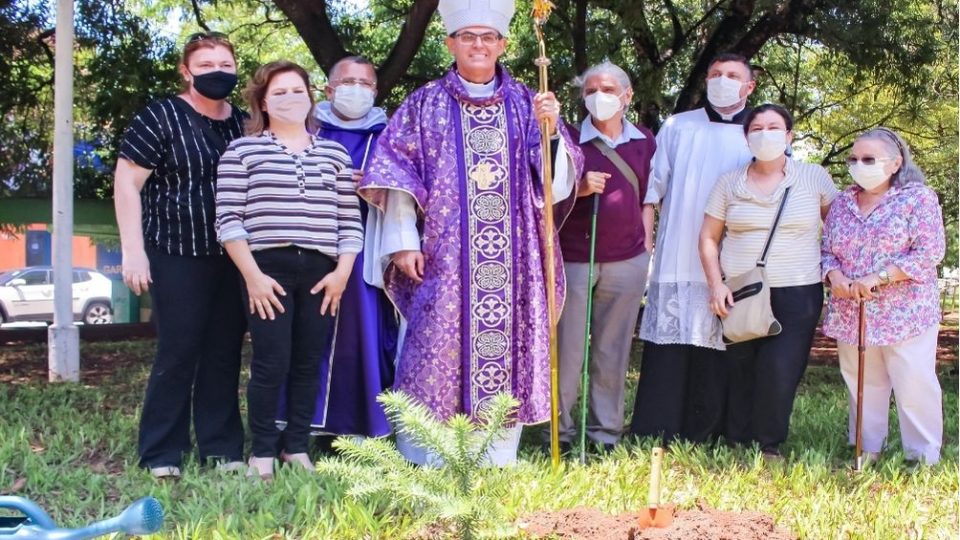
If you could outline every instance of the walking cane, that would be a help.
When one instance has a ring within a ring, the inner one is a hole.
[[[862,471],[863,462],[862,449],[862,424],[864,381],[865,349],[865,332],[866,328],[865,319],[865,303],[863,299],[859,299],[858,353],[857,394],[857,400],[855,428],[855,471],[859,472]]]
[[[580,441],[580,463],[585,465],[586,457],[586,445],[587,415],[589,391],[589,360],[592,336],[591,332],[592,328],[593,278],[595,260],[597,220],[600,198],[600,194],[596,192],[593,196],[593,202],[591,219],[590,248],[587,287],[587,298],[583,361],[581,385],[582,391],[580,417],[581,422]]]

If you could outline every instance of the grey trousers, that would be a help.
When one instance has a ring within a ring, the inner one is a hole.
[[[595,264],[593,278],[592,334],[589,367],[589,394],[587,424],[587,436],[593,441],[600,443],[617,443],[624,429],[624,398],[625,380],[633,338],[645,287],[650,258],[647,252],[625,261]],[[577,405],[582,373],[588,288],[587,286],[589,263],[565,262],[566,300],[558,325],[560,404],[560,440],[573,441],[576,437],[576,426],[580,413]]]

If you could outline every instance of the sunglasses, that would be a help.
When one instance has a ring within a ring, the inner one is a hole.
[[[871,166],[879,162],[883,162],[890,161],[894,158],[884,157],[880,158],[869,156],[859,158],[852,156],[850,156],[845,159],[846,164],[849,166],[854,166],[859,162],[866,166]]]
[[[191,43],[205,40],[209,39],[218,40],[229,41],[227,34],[219,32],[212,31],[210,32],[199,32],[191,34],[187,38],[187,43]]]

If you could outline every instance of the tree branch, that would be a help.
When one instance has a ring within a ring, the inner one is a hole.
[[[205,31],[210,33],[210,29],[206,23],[203,17],[201,9],[198,0],[191,0],[192,7],[197,25]]]
[[[347,55],[339,36],[326,12],[326,0],[311,1],[307,0],[274,0],[277,7],[284,13],[294,26],[320,67],[327,73],[337,61]]]
[[[399,82],[411,63],[422,43],[432,16],[438,5],[438,0],[415,0],[390,53],[378,70],[378,100],[386,97],[391,89]]]

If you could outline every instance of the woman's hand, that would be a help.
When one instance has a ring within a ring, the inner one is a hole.
[[[256,313],[264,320],[275,320],[275,310],[280,313],[285,313],[284,308],[277,295],[286,296],[285,291],[277,281],[264,273],[258,271],[258,274],[249,279],[245,278],[249,299],[249,308],[251,314]]]
[[[717,315],[721,317],[726,317],[729,313],[728,307],[732,307],[734,302],[732,293],[728,286],[722,283],[710,286],[710,306],[712,311]]]
[[[144,249],[140,249],[132,252],[124,251],[122,257],[122,272],[123,282],[138,296],[148,291],[149,285],[152,281],[149,261]]]
[[[347,285],[349,277],[349,272],[332,271],[325,276],[310,290],[310,294],[317,294],[322,291],[324,292],[324,298],[320,310],[320,315],[325,315],[329,306],[331,316],[336,316],[338,311],[341,299]]]
[[[880,280],[877,274],[868,274],[870,275],[863,276],[852,282],[851,287],[851,297],[857,300],[872,300],[875,295],[875,289],[880,285]]]
[[[849,299],[853,298],[852,288],[853,282],[848,278],[839,270],[833,270],[827,274],[830,285],[831,294],[835,297],[845,299]]]

